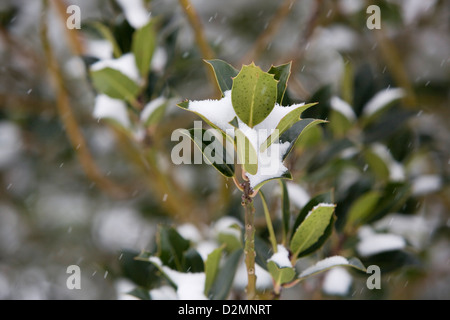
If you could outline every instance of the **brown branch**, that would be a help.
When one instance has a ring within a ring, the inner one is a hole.
[[[76,29],[68,29],[64,23],[64,29],[66,33],[68,41],[73,53],[77,55],[82,55],[84,52],[84,47],[81,40],[80,40],[78,32]],[[52,0],[53,3],[56,9],[58,14],[63,22],[65,23],[67,16],[67,10],[68,6],[65,2],[64,0]]]
[[[376,39],[377,39],[382,57],[383,57],[389,70],[397,84],[403,88],[407,92],[404,100],[407,106],[415,107],[417,103],[417,100],[412,86],[407,73],[404,66],[404,59],[400,55],[394,43],[390,40],[382,28],[379,30],[374,30]]]
[[[292,7],[296,0],[285,0],[280,6],[273,16],[270,22],[265,30],[259,35],[254,44],[252,48],[245,54],[243,59],[242,64],[251,62],[257,60],[273,39],[278,32],[283,22],[290,12]]]
[[[41,25],[40,36],[48,66],[49,71],[54,89],[57,95],[57,110],[65,129],[70,142],[77,155],[85,173],[89,179],[93,181],[97,186],[115,197],[121,198],[126,197],[126,192],[120,187],[103,176],[92,157],[71,108],[68,92],[64,84],[62,73],[52,50],[48,37],[46,15],[48,8],[48,0],[44,0],[44,13],[41,18]]]
[[[253,198],[250,196],[253,192],[249,182],[245,181],[242,185],[244,190],[242,197],[242,204],[245,210],[245,246],[244,244],[245,261],[247,273],[248,283],[246,288],[247,298],[248,300],[252,300],[256,299],[256,283],[255,260],[256,253],[255,250],[255,225],[254,221],[255,211],[253,203]]]
[[[194,33],[195,40],[203,58],[203,59],[207,60],[214,59],[215,55],[207,40],[201,20],[194,7],[189,0],[179,0],[179,3],[183,10]],[[216,84],[216,79],[214,73],[212,69],[205,65],[207,69],[207,74],[210,82],[214,90],[217,95],[221,95],[219,90]]]

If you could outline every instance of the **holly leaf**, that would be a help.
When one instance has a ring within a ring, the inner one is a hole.
[[[264,72],[253,63],[252,64],[243,66],[238,75],[234,78],[231,93],[232,105],[238,117],[246,124],[252,128],[256,125],[264,120],[270,113],[273,109],[275,105],[277,97],[277,82],[274,78],[274,75]]]

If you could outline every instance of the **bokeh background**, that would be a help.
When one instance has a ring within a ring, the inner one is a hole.
[[[217,97],[217,92],[210,80],[207,67],[202,60],[205,56],[180,2],[173,0],[144,1],[150,15],[158,18],[158,53],[152,63],[150,98],[164,96],[169,102],[164,116],[152,135],[132,141],[117,124],[98,119],[93,115],[96,95],[89,78],[87,66],[98,59],[111,57],[112,47],[95,28],[96,21],[110,27],[123,51],[129,50],[132,29],[120,6],[112,0],[50,1],[46,10],[39,0],[3,0],[0,4],[0,299],[120,299],[136,285],[149,282],[140,276],[143,266],[132,262],[136,253],[154,248],[156,230],[159,224],[173,225],[193,241],[201,241],[194,236],[213,232],[214,222],[227,214],[242,219],[239,194],[208,166],[174,166],[170,163],[171,133],[176,128],[189,127],[196,118],[177,109],[175,104],[181,100]],[[319,130],[309,136],[290,161],[295,183],[310,197],[329,188],[335,187],[343,209],[353,193],[358,195],[398,179],[391,167],[377,164],[380,156],[371,162],[357,157],[349,166],[337,155],[347,147],[341,142],[345,136],[354,142],[363,131],[366,139],[358,140],[362,148],[377,143],[390,152],[390,161],[402,166],[400,177],[412,190],[407,202],[400,208],[393,208],[376,227],[401,235],[407,240],[411,255],[394,256],[401,260],[384,278],[381,293],[364,289],[364,279],[354,283],[350,294],[338,297],[324,293],[311,281],[282,296],[287,299],[330,298],[366,299],[450,299],[450,252],[449,248],[450,206],[449,176],[450,172],[450,3],[445,0],[334,1],[324,0],[280,1],[192,0],[212,55],[238,67],[252,61],[263,68],[292,61],[293,67],[288,92],[290,101],[320,101],[319,108],[310,115],[335,120],[336,126]],[[369,127],[359,119],[364,104],[378,92],[391,88],[403,88],[405,96]],[[348,122],[330,114],[332,96],[338,96],[352,104],[358,119]],[[64,9],[72,3],[81,7],[82,30],[67,31],[66,24],[67,14]],[[68,290],[66,268],[75,263],[82,271],[81,290]],[[381,8],[381,30],[368,30],[366,9],[372,3]],[[69,138],[67,117],[75,121],[75,127],[86,143],[81,146]],[[53,55],[51,62],[41,40],[44,22]],[[51,64],[59,66],[61,78],[57,82],[51,71]],[[140,156],[153,151],[151,167]],[[295,212],[303,205],[299,201],[291,206]],[[58,83],[63,84],[65,95],[58,91]]]

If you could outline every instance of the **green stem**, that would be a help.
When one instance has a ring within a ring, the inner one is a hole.
[[[259,192],[263,205],[264,212],[267,226],[269,234],[269,237],[272,247],[274,253],[277,253],[277,243],[275,234],[270,214],[267,204],[266,199],[261,189]]]
[[[247,299],[252,300],[256,299],[256,285],[255,262],[255,258],[256,254],[255,249],[255,235],[254,214],[255,210],[253,204],[253,200],[250,196],[253,192],[249,182],[245,181],[243,184],[244,193],[242,197],[242,204],[245,210],[245,260],[247,272],[248,281],[247,290]]]

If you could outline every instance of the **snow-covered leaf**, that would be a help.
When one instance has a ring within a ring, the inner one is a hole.
[[[321,260],[314,265],[308,268],[301,272],[299,276],[299,280],[301,281],[309,277],[325,271],[338,266],[346,266],[354,268],[361,271],[366,271],[366,269],[359,259],[353,258],[348,259],[344,257],[340,256],[333,256],[325,259]]]
[[[90,66],[90,72],[99,71],[103,69],[110,68],[118,71],[133,81],[137,84],[140,83],[141,79],[138,68],[137,69],[136,61],[135,57],[133,53],[127,53],[115,59],[106,59],[100,60],[96,62]]]
[[[203,294],[205,283],[205,272],[181,272],[174,270],[166,265],[157,257],[150,257],[148,260],[156,266],[163,274],[177,289],[177,293],[178,299],[183,300],[207,300],[207,297]]]
[[[278,141],[281,135],[287,130],[292,127],[293,124],[300,120],[300,116],[302,112],[313,106],[318,103],[309,103],[311,104],[295,106],[295,108],[282,118],[276,127],[274,133],[271,134],[267,139],[261,146],[260,151],[262,152],[266,150],[273,142]]]
[[[328,191],[330,192],[323,193],[316,196],[309,200],[303,207],[300,211],[294,223],[292,235],[294,234],[294,232],[298,227],[304,220],[310,211],[315,207],[321,203],[333,203],[334,201],[334,196],[332,191]]]
[[[323,203],[318,205],[312,209],[308,215],[296,230],[290,242],[290,248],[293,253],[293,257],[297,257],[303,255],[305,251],[306,251],[315,245],[325,233],[328,228],[334,221],[333,216],[335,205],[333,204],[327,204]]]
[[[204,60],[209,64],[210,64],[213,69],[218,85],[223,95],[224,95],[224,92],[232,89],[233,82],[233,78],[238,75],[239,71],[229,64],[221,60],[217,59],[211,60]]]
[[[379,92],[368,101],[365,105],[362,112],[363,116],[370,117],[374,115],[383,109],[388,106],[393,102],[404,97],[405,93],[403,89],[399,88],[389,88],[391,89],[384,90]]]
[[[144,4],[144,0],[116,0],[118,4],[122,7],[124,14],[128,22],[133,28],[138,29],[142,27],[147,24],[150,20],[150,14],[147,10]]]
[[[384,252],[389,251],[401,250],[406,247],[406,242],[403,237],[395,234],[382,234],[370,233],[362,236],[360,241],[357,245],[356,249],[361,257],[366,257],[370,256]]]
[[[168,104],[168,102],[165,98],[161,97],[159,97],[149,102],[144,108],[141,113],[140,117],[140,121],[146,126],[150,126],[156,124],[160,121],[163,116],[165,111]]]
[[[249,65],[244,65],[238,75],[233,80],[233,84],[231,92],[232,105],[238,118],[251,128],[263,121],[271,112],[275,105],[277,97],[277,82],[274,78],[274,75],[264,72],[253,63]]]
[[[97,119],[108,119],[112,120],[116,122],[125,128],[129,128],[131,123],[128,115],[126,103],[123,101],[118,99],[114,99],[104,94],[101,94],[96,97],[95,101],[95,105],[93,113],[93,117]]]
[[[110,28],[104,24],[98,21],[92,23],[92,25],[102,36],[105,39],[109,42],[112,47],[113,51],[113,54],[115,58],[120,58],[118,57],[122,56],[122,52]]]

